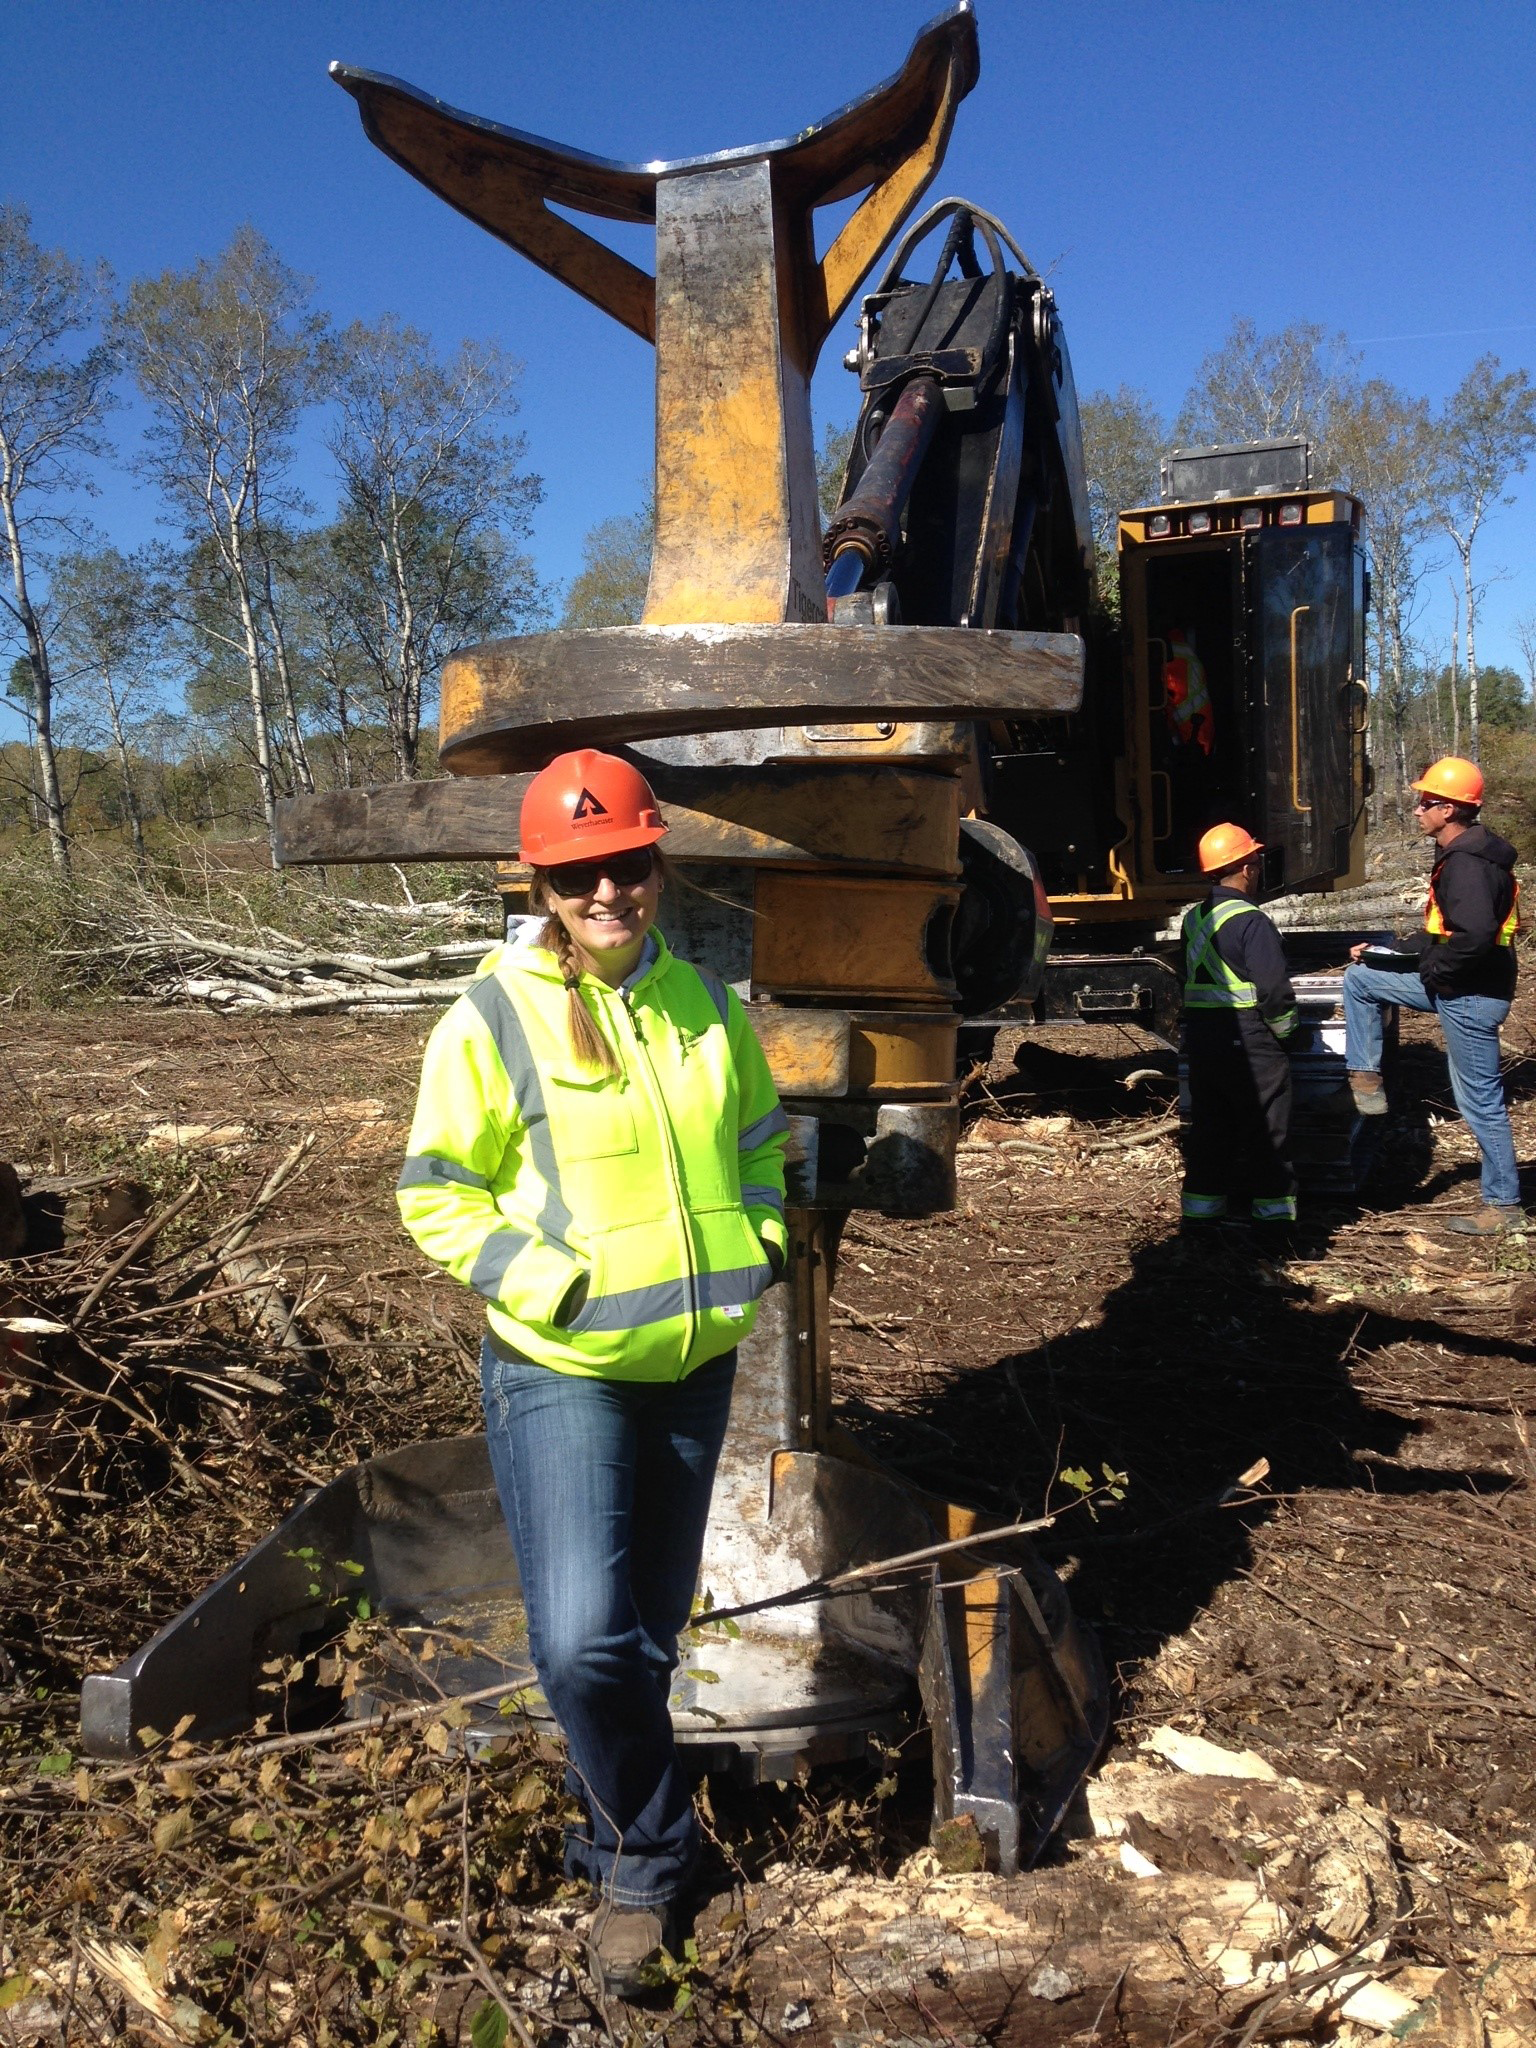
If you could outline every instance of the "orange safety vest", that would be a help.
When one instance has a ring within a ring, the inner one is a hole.
[[[1214,712],[1204,668],[1187,632],[1170,634],[1172,654],[1163,667],[1165,713],[1174,741],[1181,745],[1197,744],[1205,755],[1211,756],[1214,746]]]
[[[1443,939],[1452,936],[1434,894],[1432,878],[1424,913],[1424,929],[1434,939]],[[1511,906],[1496,935],[1496,943],[1511,947],[1520,928],[1518,881],[1514,881]]]

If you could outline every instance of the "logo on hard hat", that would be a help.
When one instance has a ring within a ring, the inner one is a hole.
[[[605,817],[609,815],[608,808],[584,785],[571,814],[572,823],[581,822],[593,817]]]

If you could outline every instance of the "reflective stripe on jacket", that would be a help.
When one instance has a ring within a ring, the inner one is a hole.
[[[788,1126],[761,1049],[739,1001],[715,976],[678,960],[656,934],[656,960],[622,992],[584,974],[579,993],[619,1059],[620,1073],[604,1074],[578,1064],[569,1045],[566,990],[553,954],[533,945],[497,949],[431,1034],[397,1199],[405,1226],[424,1253],[486,1297],[491,1331],[533,1361],[575,1375],[642,1381],[676,1380],[745,1337],[772,1274],[762,1244],[784,1247],[784,1155]],[[566,1327],[555,1320],[577,1280],[586,1279],[588,1297]]]
[[[1299,1021],[1294,992],[1287,974],[1279,938],[1273,926],[1253,902],[1237,894],[1224,892],[1219,884],[1211,897],[1186,911],[1182,929],[1185,963],[1185,1011],[1258,1012],[1276,1038],[1284,1040],[1294,1032]],[[1218,937],[1245,915],[1251,920],[1225,941]]]
[[[1220,902],[1191,905],[1184,915],[1182,930],[1186,960],[1185,1007],[1195,1009],[1254,1009],[1258,1007],[1256,984],[1239,976],[1222,958],[1215,944],[1216,934],[1235,917],[1256,912],[1257,906],[1249,902],[1229,899]]]

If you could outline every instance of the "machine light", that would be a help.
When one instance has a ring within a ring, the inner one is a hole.
[[[1148,522],[1148,533],[1150,537],[1166,537],[1170,534],[1171,528],[1170,518],[1167,514],[1159,513],[1151,516]]]
[[[1260,506],[1248,506],[1241,509],[1239,522],[1241,530],[1248,531],[1259,529],[1263,523],[1263,512]]]
[[[1211,531],[1212,523],[1211,513],[1204,511],[1196,511],[1189,514],[1188,525],[1190,534],[1206,534]]]
[[[1298,503],[1285,503],[1279,508],[1278,523],[1282,526],[1297,526],[1303,524],[1303,507]]]

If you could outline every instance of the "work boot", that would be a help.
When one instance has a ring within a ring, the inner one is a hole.
[[[669,1905],[652,1908],[627,1907],[604,1899],[597,1909],[588,1938],[588,1966],[599,1995],[633,2001],[646,1997],[658,1988],[656,1966],[664,1949],[675,1954],[677,1943],[674,1911]]]
[[[1348,1076],[1349,1087],[1357,1113],[1363,1116],[1378,1116],[1387,1114],[1388,1105],[1382,1078],[1379,1072],[1363,1071],[1351,1071]]]
[[[1478,1238],[1494,1238],[1525,1228],[1529,1219],[1521,1206],[1495,1206],[1486,1204],[1468,1214],[1451,1216],[1443,1219],[1441,1227],[1451,1233]]]

